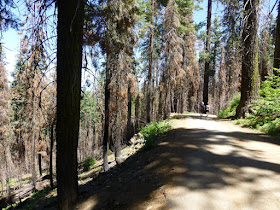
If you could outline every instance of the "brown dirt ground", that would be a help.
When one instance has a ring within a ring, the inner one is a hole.
[[[98,209],[135,209],[139,210],[164,209],[200,210],[243,209],[261,209],[273,210],[280,209],[280,153],[279,138],[274,138],[255,131],[237,126],[227,120],[219,120],[212,116],[202,116],[198,114],[180,115],[180,119],[172,120],[173,129],[158,138],[159,144],[151,149],[140,151],[127,159],[119,166],[112,167],[107,173],[101,173],[90,181],[80,185],[80,201],[76,208],[81,210]],[[49,206],[48,209],[55,209],[55,206]]]
[[[160,137],[160,143],[155,147],[147,151],[142,151],[128,158],[122,165],[112,168],[109,172],[100,174],[97,178],[81,187],[81,198],[76,209],[148,209],[220,209],[280,209],[280,148],[277,144],[277,139],[262,134],[256,131],[239,127],[227,121],[217,119],[213,116],[206,117],[195,114],[180,117],[183,119],[172,120],[173,129]]]

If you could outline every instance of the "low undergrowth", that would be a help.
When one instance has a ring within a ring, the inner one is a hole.
[[[280,135],[280,77],[273,74],[270,74],[267,78],[267,80],[263,82],[259,91],[259,98],[250,105],[250,109],[253,110],[251,114],[244,119],[240,119],[236,121],[236,123],[246,127],[257,129],[265,133],[276,135]],[[220,118],[229,118],[235,113],[234,106],[225,109],[220,112],[219,115]],[[235,98],[232,102],[236,103],[238,99],[234,102]],[[280,70],[275,69],[280,73]],[[240,102],[238,101],[237,105]]]
[[[87,157],[82,163],[82,168],[84,172],[89,170],[95,165],[96,161],[97,160],[91,157]]]
[[[231,101],[229,106],[219,112],[218,117],[224,119],[230,119],[235,117],[236,113],[236,109],[240,101],[240,94],[238,94],[235,98],[231,99],[233,100]]]
[[[166,132],[171,129],[171,125],[169,124],[167,120],[163,120],[165,121],[155,122],[155,121],[146,126],[141,129],[140,133],[144,136],[145,142],[145,148],[148,149],[155,145],[156,143],[156,137],[161,134],[165,132]]]

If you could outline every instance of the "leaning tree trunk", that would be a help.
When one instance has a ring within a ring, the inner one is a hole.
[[[81,87],[82,48],[83,21],[84,19],[84,0],[57,0],[58,12],[58,21],[57,32],[58,36],[57,45],[57,116],[56,129],[57,151],[57,178],[58,208],[61,209],[73,209],[78,199],[78,184],[77,161],[77,153],[79,130],[80,109]]]
[[[279,1],[278,10],[277,23],[276,30],[276,34],[275,47],[274,58],[274,62],[273,66],[274,68],[278,68],[279,70],[280,66],[280,3]],[[279,72],[276,72],[274,69],[274,74],[277,75],[279,75]]]
[[[205,105],[208,104],[208,95],[209,77],[210,65],[210,61],[207,57],[206,59],[205,64],[204,78],[203,91],[203,101]],[[206,48],[206,53],[210,55],[210,45],[211,27],[211,18],[212,4],[212,0],[208,0],[208,6],[207,23],[207,31]]]
[[[255,0],[247,1],[249,0],[244,0],[245,7],[244,22],[242,37],[243,46],[242,57],[242,63],[241,78],[242,76],[241,85],[241,97],[240,102],[236,110],[236,118],[244,118],[248,112],[248,106],[255,97],[256,99],[258,87],[258,44],[257,40],[258,22],[258,8],[259,0]]]

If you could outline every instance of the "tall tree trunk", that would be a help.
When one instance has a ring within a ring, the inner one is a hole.
[[[92,157],[95,153],[95,149],[98,148],[99,148],[98,142],[96,136],[96,128],[94,123],[92,126],[92,136],[93,134],[92,139],[93,143],[92,144]]]
[[[131,113],[132,109],[131,96],[131,82],[129,82],[128,87],[127,98],[128,96],[128,110],[127,119],[126,134],[126,143],[128,143],[130,139],[133,135],[134,134],[132,130]]]
[[[279,70],[280,66],[280,2],[279,0],[278,11],[277,21],[276,32],[275,47],[274,58],[274,62],[273,66],[274,68],[278,68]],[[279,72],[278,74],[274,69],[274,74],[279,76]]]
[[[117,104],[118,109],[116,115],[116,122],[117,130],[113,132],[116,134],[114,136],[113,143],[115,158],[116,163],[119,164],[121,163],[121,140],[123,136],[122,133],[122,128],[121,123],[122,123],[120,119],[121,119],[121,110],[120,112],[119,107],[121,107],[121,104],[119,96],[116,94],[115,96]],[[118,82],[117,86],[116,86],[118,90],[120,90],[119,83]]]
[[[225,69],[226,71],[225,58],[225,51],[224,47],[222,47],[220,63],[219,78],[219,85],[218,89],[219,97],[218,108],[218,112],[222,109],[226,108],[225,107],[225,103],[226,89],[226,76]]]
[[[53,187],[54,187],[53,180],[53,153],[54,137],[54,123],[52,123],[50,127],[50,163],[49,167],[50,179],[50,186]]]
[[[57,178],[58,208],[61,209],[73,209],[78,199],[78,184],[77,161],[77,152],[79,132],[80,107],[81,89],[81,78],[82,56],[82,41],[84,12],[84,0],[57,0],[58,12],[58,21],[57,32],[58,36],[57,45],[57,116],[56,129],[57,151]]]
[[[8,151],[7,147],[5,148],[4,149],[4,154],[3,154],[5,162],[5,168],[6,176],[5,174],[6,187],[6,191],[9,196],[11,192],[11,191],[9,183],[10,175],[11,174],[10,167],[8,161],[8,156],[7,152],[8,154],[7,149]]]
[[[34,89],[32,95],[33,101],[33,105],[32,122],[32,161],[31,159],[32,168],[31,166],[32,178],[33,190],[36,191],[36,169],[35,165],[36,147],[36,126],[35,128],[36,120],[36,109],[35,104],[36,106],[35,99],[35,95],[34,91],[35,91]]]
[[[157,120],[159,121],[163,119],[164,117],[165,112],[166,96],[166,92],[164,91],[167,91],[166,86],[166,77],[163,72],[162,78],[160,83],[161,83],[162,88],[161,86],[159,89],[159,97],[158,114],[158,118]]]
[[[167,79],[166,84],[165,88],[166,87],[165,99],[164,110],[164,114],[163,118],[164,120],[168,118],[169,118],[171,110],[171,105],[170,101],[171,103],[170,97],[171,99],[171,90],[170,83],[169,79]],[[168,73],[169,74],[170,74],[169,70]]]
[[[135,130],[138,131],[139,125],[139,114],[140,102],[140,98],[139,94],[138,94],[135,101]]]
[[[208,93],[209,77],[210,65],[210,61],[207,57],[206,59],[205,64],[204,78],[203,91],[203,101],[205,105],[208,104]],[[211,27],[211,18],[212,4],[212,0],[208,0],[208,5],[207,22],[207,31],[206,48],[206,52],[209,56],[210,54],[210,45]]]
[[[103,146],[103,165],[104,171],[108,171],[109,167],[108,162],[108,152],[109,134],[109,118],[110,120],[109,111],[110,93],[110,89],[109,85],[111,81],[111,71],[109,67],[108,60],[111,60],[108,58],[112,55],[111,54],[108,49],[107,52],[107,63],[106,70],[105,89],[105,106],[104,108],[105,112],[104,123],[104,127]]]
[[[258,8],[259,0],[244,0],[245,7],[244,22],[242,37],[243,46],[242,57],[242,70],[241,75],[242,73],[241,88],[241,99],[236,111],[236,116],[239,118],[243,118],[248,112],[248,106],[252,100],[256,98],[257,94],[258,82],[258,44],[257,40],[258,22]]]
[[[1,192],[0,196],[2,197],[4,193],[4,187],[3,182],[4,181],[0,180],[1,184]]]
[[[146,122],[149,123],[150,123],[151,119],[151,90],[152,76],[153,58],[153,45],[154,27],[153,23],[154,13],[154,0],[151,0],[151,11],[152,11],[150,27],[150,33],[149,50],[149,59],[148,76],[147,94],[146,103]]]
[[[158,110],[157,121],[163,120],[162,119],[163,113],[164,101],[163,97],[164,93],[160,90],[159,91],[159,97]]]
[[[175,102],[174,91],[172,88],[170,91],[170,106],[171,108],[170,109],[172,113],[176,112],[175,107]]]
[[[38,154],[38,159],[39,173],[41,177],[42,175],[42,158],[41,154]]]
[[[269,44],[270,39],[269,32],[269,28],[267,27],[266,29],[265,27],[261,33],[260,46],[260,67],[259,65],[260,71],[260,76],[261,82],[265,81],[266,80],[266,76],[268,76],[270,71],[271,66],[269,65],[270,57],[269,47],[270,43]]]
[[[184,92],[183,88],[181,88],[180,99],[179,108],[180,106],[179,110],[180,114],[183,114],[184,110],[184,98],[183,94],[184,96]]]

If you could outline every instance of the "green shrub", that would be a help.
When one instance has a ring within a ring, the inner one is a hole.
[[[230,103],[230,105],[231,106],[227,107],[219,112],[218,117],[223,119],[235,117],[236,113],[236,109],[240,101],[240,94],[238,94],[235,98],[234,97]]]
[[[263,82],[259,91],[259,98],[250,105],[250,108],[254,110],[253,114],[246,118],[248,120],[247,125],[250,127],[259,129],[266,133],[275,134],[280,133],[280,81],[280,77],[273,74],[270,74],[267,78],[267,80]],[[280,69],[274,69],[277,71],[280,73]]]
[[[171,127],[166,120],[165,121],[157,122],[153,122],[146,126],[141,129],[140,133],[144,136],[145,142],[145,147],[146,149],[150,148],[155,145],[156,141],[155,141],[157,136],[160,134],[165,132],[171,129]]]
[[[83,171],[88,171],[96,162],[96,160],[95,159],[91,157],[87,157],[82,163],[82,167]]]
[[[236,123],[248,127],[260,130],[265,133],[276,135],[280,135],[280,77],[273,74],[270,74],[267,78],[267,80],[263,82],[259,91],[259,98],[253,102],[250,106],[252,113],[244,119],[240,119],[236,121]],[[219,113],[219,117],[224,118],[228,118],[231,108],[226,108]],[[280,73],[280,69],[274,69],[277,71]],[[231,105],[236,104],[233,101]]]
[[[280,133],[280,119],[278,119],[280,118],[276,119],[268,123],[265,123],[262,127],[261,125],[260,130],[266,133],[272,134],[276,134],[275,135]]]
[[[231,110],[229,109],[231,108],[227,107],[226,108],[220,111],[218,115],[218,117],[224,119],[229,118],[227,117],[231,114],[229,114]]]

